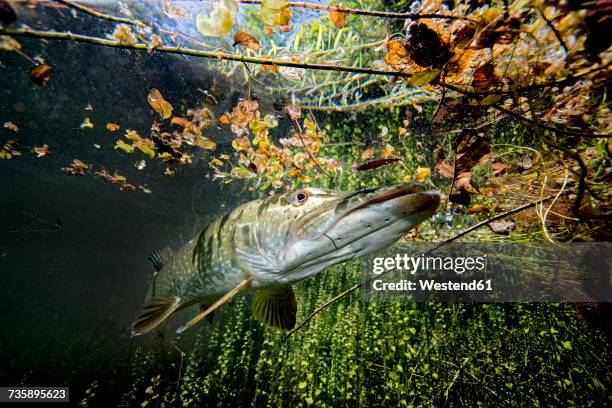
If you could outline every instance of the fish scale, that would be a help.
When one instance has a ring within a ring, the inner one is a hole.
[[[332,265],[362,256],[390,245],[435,212],[440,202],[439,193],[416,183],[400,183],[394,185],[351,193],[313,188],[309,188],[246,203],[216,220],[176,252],[164,251],[151,256],[159,270],[144,307],[132,327],[132,334],[139,335],[151,331],[176,311],[197,304],[206,309],[179,329],[179,333],[192,326],[237,293],[250,290],[254,291],[253,312],[258,319],[271,326],[288,329],[294,326],[297,307],[291,285],[317,273]]]

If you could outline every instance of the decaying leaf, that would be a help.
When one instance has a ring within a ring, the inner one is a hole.
[[[452,54],[449,45],[445,43],[438,33],[426,23],[422,22],[418,22],[410,26],[409,31],[410,35],[405,47],[410,58],[422,67],[427,67],[440,68],[451,58]]]
[[[115,149],[120,149],[127,153],[133,153],[134,151],[134,147],[131,145],[126,143],[122,140],[117,140],[115,147]]]
[[[136,43],[136,37],[132,32],[130,26],[123,24],[119,24],[111,36],[111,38],[118,42],[122,44],[128,45],[132,45]]]
[[[336,28],[341,29],[346,25],[346,19],[347,13],[341,11],[342,7],[339,5],[337,5],[335,10],[331,10],[330,13],[330,17],[332,21]]]
[[[355,167],[355,170],[360,171],[372,170],[392,163],[400,161],[400,159],[398,158],[385,158],[381,159],[378,159],[365,162],[360,164]]]
[[[12,158],[13,157],[17,156],[21,156],[21,152],[17,150],[17,142],[14,140],[8,140],[2,147],[0,150],[0,159],[4,159],[7,160]]]
[[[407,80],[407,84],[414,87],[419,87],[427,85],[439,77],[441,70],[437,69],[438,70],[424,70],[420,72],[415,74]]]
[[[118,131],[120,129],[120,125],[118,124],[109,122],[109,123],[106,124],[106,129],[112,132]]]
[[[94,127],[94,126],[89,117],[85,117],[85,118],[81,125],[80,126],[81,129],[90,129]]]
[[[11,121],[6,121],[3,126],[13,133],[18,133],[20,129],[19,129],[17,125],[16,125]]]
[[[180,126],[184,128],[188,126],[189,122],[186,118],[178,117],[174,116],[171,120],[171,124]]]
[[[65,172],[71,175],[80,175],[84,176],[85,175],[85,171],[91,167],[87,164],[77,159],[73,159],[72,163],[67,167],[61,169]]]
[[[198,14],[196,20],[196,28],[203,36],[218,37],[228,35],[234,24],[235,16],[238,11],[238,3],[234,0],[218,0],[213,5],[212,12],[206,13]]]
[[[234,42],[233,46],[239,45],[256,51],[260,49],[261,45],[257,38],[254,36],[245,32],[240,31],[235,33],[234,38]]]
[[[201,136],[196,139],[196,140],[194,144],[198,147],[203,148],[201,149],[214,150],[216,147],[216,143],[207,137]]]
[[[508,235],[516,229],[516,223],[511,220],[497,220],[490,223],[489,224],[490,229],[497,234],[504,235]]]
[[[283,109],[283,112],[292,120],[296,120],[300,118],[301,118],[302,114],[301,113],[301,109],[298,105],[288,104],[290,105],[286,105]]]
[[[21,44],[16,40],[12,37],[4,35],[0,35],[0,50],[11,51],[21,50]]]
[[[386,145],[385,143],[384,149],[382,154],[383,156],[383,158],[388,158],[394,154],[395,152],[395,148],[391,145],[387,143]]]
[[[361,153],[361,160],[371,160],[374,155],[374,149],[371,147],[370,147],[366,149]]]
[[[259,16],[263,23],[272,26],[285,26],[289,24],[292,16],[292,14],[287,2],[283,0],[262,0]]]
[[[415,181],[421,183],[425,181],[427,177],[431,176],[431,169],[428,167],[418,167],[416,171]]]
[[[167,119],[171,117],[173,109],[171,105],[164,99],[159,90],[152,88],[148,95],[148,101],[152,108],[159,114],[162,119]]]
[[[50,79],[54,70],[47,64],[40,64],[33,68],[30,72],[30,77],[31,81],[38,85],[45,85]]]
[[[45,144],[41,146],[34,146],[34,149],[33,147],[32,151],[36,156],[38,158],[46,156],[50,153],[49,148],[50,147],[46,144]]]

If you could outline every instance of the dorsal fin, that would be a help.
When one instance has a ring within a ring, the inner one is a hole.
[[[255,295],[252,302],[252,309],[253,313],[257,319],[269,326],[285,330],[289,330],[295,326],[297,307],[295,295],[291,286],[277,287],[259,290]]]
[[[149,255],[148,259],[153,265],[158,273],[164,266],[172,255],[172,251],[169,246],[161,249],[159,249],[153,252]]]

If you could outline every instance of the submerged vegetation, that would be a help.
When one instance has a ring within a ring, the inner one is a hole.
[[[4,71],[24,63],[33,88],[53,86],[55,71],[63,68],[64,61],[47,59],[46,50],[55,40],[139,52],[147,62],[167,53],[184,57],[199,70],[213,72],[244,92],[230,105],[221,103],[224,91],[214,82],[201,84],[187,102],[163,87],[162,78],[153,78],[147,94],[136,96],[151,119],[93,116],[92,103],[85,106],[78,132],[104,132],[107,138],[92,145],[115,158],[92,163],[79,156],[55,166],[67,176],[94,177],[115,186],[118,194],[139,194],[156,201],[156,186],[109,167],[118,157],[140,171],[148,166],[171,178],[202,161],[208,165],[205,176],[260,196],[312,186],[351,191],[404,181],[418,181],[443,192],[443,206],[430,223],[403,238],[408,242],[464,240],[548,241],[609,241],[611,149],[609,4],[605,2],[496,1],[398,1],[286,2],[282,0],[219,0],[212,2],[125,2],[109,7],[68,0],[0,1],[0,65]],[[164,329],[147,340],[130,342],[120,383],[106,384],[92,372],[74,393],[82,406],[99,406],[109,402],[123,406],[476,406],[602,406],[609,402],[612,380],[608,305],[538,304],[497,304],[362,302],[358,294],[362,265],[354,262],[334,267],[298,285],[298,322],[308,322],[289,334],[264,328],[251,315],[249,297],[238,299],[197,332],[176,336]],[[38,135],[26,137],[18,116],[7,117],[3,106],[0,134],[0,159],[18,161],[29,155],[39,160],[51,160],[61,144]]]

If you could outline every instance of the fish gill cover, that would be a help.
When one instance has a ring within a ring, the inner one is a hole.
[[[402,198],[394,194],[370,195],[379,186],[420,184],[419,190],[440,192],[435,215],[411,224],[386,254],[433,245],[447,251],[464,242],[514,246],[506,269],[519,271],[523,286],[542,288],[556,275],[554,244],[563,243],[570,252],[584,242],[610,241],[610,3],[603,1],[584,3],[538,1],[386,1],[287,2],[283,0],[139,1],[0,1],[0,264],[2,317],[0,387],[69,386],[71,406],[508,406],[537,405],[604,406],[611,403],[610,304],[592,301],[499,303],[366,301],[369,262],[354,260],[331,266],[287,289],[224,295],[225,304],[208,314],[216,298],[164,310],[155,330],[141,337],[130,337],[138,310],[157,288],[181,286],[182,260],[222,263],[235,257],[251,274],[236,288],[246,289],[273,268],[259,254],[224,245],[226,237],[240,229],[246,249],[320,240],[333,257],[345,248],[340,230],[377,217],[370,209]],[[295,222],[284,219],[282,209],[299,207],[330,190],[339,195],[332,208],[322,204]],[[595,255],[579,258],[606,272],[590,283],[608,296],[611,290],[608,245]],[[252,210],[266,219],[257,242],[250,240],[257,216],[244,223],[233,210],[258,198],[266,204]],[[219,285],[231,282],[225,265],[201,277]],[[201,312],[209,318],[178,335],[175,330]],[[290,248],[306,266],[317,265],[297,244]],[[390,233],[374,235],[376,248],[397,238]],[[175,298],[156,298],[155,307],[171,306]],[[191,248],[190,258],[175,255]]]

